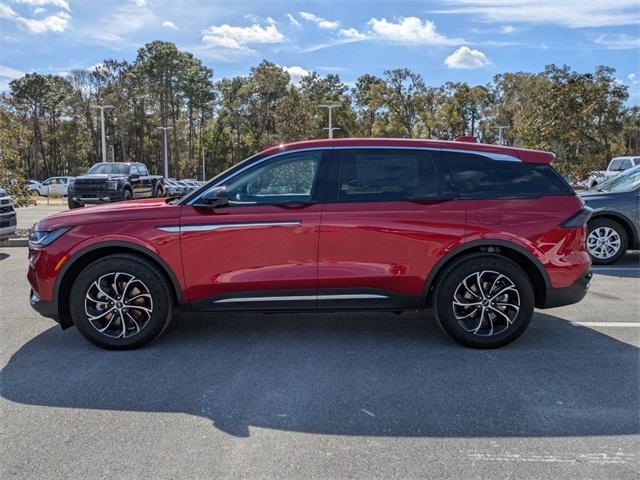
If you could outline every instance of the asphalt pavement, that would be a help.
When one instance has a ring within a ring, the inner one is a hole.
[[[330,479],[507,478],[530,479],[637,479],[640,471],[640,255],[635,251],[614,267],[598,267],[587,299],[576,305],[537,312],[526,334],[506,348],[488,351],[469,350],[447,339],[429,313],[373,313],[181,316],[160,339],[146,348],[129,352],[106,352],[91,346],[74,328],[63,331],[27,306],[26,248],[0,248],[0,479],[115,479],[142,478],[165,479]]]

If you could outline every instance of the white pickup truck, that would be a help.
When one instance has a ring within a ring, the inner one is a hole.
[[[591,171],[587,183],[587,188],[590,189],[610,178],[615,176],[621,172],[640,164],[640,156],[625,156],[621,157],[616,157],[611,160],[606,171]]]

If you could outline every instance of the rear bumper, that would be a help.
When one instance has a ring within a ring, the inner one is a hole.
[[[545,303],[541,308],[550,308],[573,304],[578,302],[584,298],[590,286],[590,282],[593,275],[591,271],[588,271],[576,280],[573,284],[568,287],[562,288],[549,288],[546,292]]]

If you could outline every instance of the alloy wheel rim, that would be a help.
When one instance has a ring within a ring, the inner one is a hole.
[[[85,295],[85,312],[90,324],[101,334],[111,338],[121,339],[133,337],[139,333],[149,324],[153,311],[153,299],[147,286],[138,278],[128,273],[122,272],[111,272],[101,276],[91,284]]]
[[[587,240],[587,244],[589,251],[594,258],[605,260],[612,258],[619,252],[621,245],[621,240],[617,231],[609,227],[604,226],[598,227],[589,233]]]
[[[494,271],[485,270],[471,273],[461,281],[455,291],[453,297],[452,306],[454,315],[460,326],[466,331],[475,335],[487,337],[501,334],[511,327],[517,319],[520,308],[520,295],[513,281],[505,275]]]

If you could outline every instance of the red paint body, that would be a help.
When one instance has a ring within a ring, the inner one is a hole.
[[[72,230],[43,250],[30,249],[28,278],[35,293],[44,301],[54,300],[59,273],[82,252],[109,242],[136,246],[157,256],[173,274],[179,290],[178,297],[183,304],[237,292],[336,289],[376,289],[416,298],[422,297],[429,274],[443,257],[469,243],[482,240],[506,242],[525,250],[538,260],[548,275],[551,289],[569,287],[590,268],[590,261],[585,245],[585,228],[560,228],[561,223],[585,206],[578,196],[510,200],[456,200],[323,203],[307,205],[256,205],[228,207],[208,210],[187,205],[170,205],[162,198],[103,205],[60,213],[41,221],[38,230],[49,231],[64,226],[73,226]],[[273,148],[263,153],[270,154],[297,149],[342,146],[387,146],[449,148],[487,151],[517,156],[524,161],[547,163],[554,157],[549,153],[462,142],[375,140],[350,139],[339,141],[313,141]],[[214,231],[164,232],[157,227],[165,225],[183,226],[221,223],[284,222],[297,221],[296,225],[257,226],[253,228],[223,228]]]

